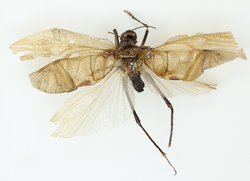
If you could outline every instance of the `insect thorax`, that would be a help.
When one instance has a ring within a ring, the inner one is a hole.
[[[116,53],[116,58],[121,60],[122,61],[122,65],[121,69],[127,74],[132,82],[134,89],[138,92],[142,92],[145,85],[142,79],[141,80],[140,72],[142,68],[144,61],[145,60],[140,59],[141,50],[139,49],[141,48],[136,45],[126,45],[119,48],[118,49]]]

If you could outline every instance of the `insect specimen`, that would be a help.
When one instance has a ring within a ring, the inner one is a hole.
[[[54,116],[51,121],[56,124],[60,124],[52,136],[66,138],[76,136],[86,135],[105,128],[112,128],[123,123],[133,114],[136,122],[173,168],[176,173],[176,171],[169,161],[166,155],[154,141],[143,127],[134,107],[134,89],[138,92],[143,92],[144,87],[148,87],[151,91],[161,96],[171,111],[171,117],[169,147],[171,144],[173,129],[173,107],[167,98],[180,94],[199,95],[206,93],[214,89],[213,86],[195,81],[205,70],[216,66],[239,57],[246,60],[246,57],[242,49],[238,50],[237,45],[231,32],[204,34],[199,33],[193,36],[181,35],[173,37],[158,47],[152,48],[145,45],[146,40],[149,32],[149,28],[155,28],[140,21],[129,12],[125,11],[130,16],[141,24],[146,28],[145,34],[140,46],[136,45],[137,41],[137,35],[134,30],[127,30],[119,36],[116,29],[113,30],[115,40],[115,44],[108,40],[94,37],[56,28],[39,32],[24,38],[12,44],[10,48],[14,53],[21,52],[29,52],[20,57],[21,60],[33,59],[39,57],[62,56],[62,58],[55,61],[35,72],[29,75],[32,85],[39,90],[49,93],[56,93],[71,92],[79,87],[86,86],[84,90],[67,101],[62,107]]]

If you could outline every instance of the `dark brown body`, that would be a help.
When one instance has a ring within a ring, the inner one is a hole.
[[[137,43],[136,38],[136,34],[133,30],[128,30],[122,34],[120,39],[121,41],[119,44],[118,36],[116,42],[118,44],[118,48],[115,55],[117,60],[121,60],[122,64],[121,68],[129,77],[132,82],[134,89],[138,92],[142,92],[144,89],[145,85],[142,79],[141,80],[140,72],[143,67],[144,60],[146,56],[148,51],[151,48],[147,47],[134,45]],[[116,30],[114,30],[116,36]]]

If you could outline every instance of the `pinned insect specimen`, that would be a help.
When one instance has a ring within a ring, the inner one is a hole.
[[[70,92],[80,87],[87,86],[84,90],[67,101],[62,107],[54,116],[51,121],[56,124],[60,124],[52,136],[67,138],[77,136],[86,135],[105,128],[113,128],[123,123],[133,114],[137,124],[139,125],[148,137],[161,153],[165,157],[176,173],[176,171],[169,161],[165,154],[143,127],[134,107],[134,89],[138,92],[143,92],[144,87],[148,87],[153,92],[161,96],[171,111],[171,117],[169,147],[171,144],[173,129],[173,107],[167,98],[180,94],[199,95],[206,93],[214,89],[214,87],[194,80],[200,76],[205,70],[235,59],[239,57],[246,60],[246,57],[242,49],[238,50],[237,45],[231,32],[204,34],[199,33],[193,36],[181,35],[171,38],[160,46],[153,48],[144,45],[146,41],[150,28],[155,28],[140,21],[129,12],[125,11],[129,15],[146,29],[143,40],[140,46],[136,45],[137,41],[137,35],[134,30],[127,30],[119,36],[116,29],[113,30],[115,40],[115,44],[108,40],[94,37],[56,28],[39,32],[24,38],[12,44],[10,48],[14,53],[21,52],[29,52],[20,57],[21,60],[33,59],[39,57],[62,56],[62,58],[55,61],[35,72],[30,74],[31,84],[39,90],[49,93],[57,93]]]

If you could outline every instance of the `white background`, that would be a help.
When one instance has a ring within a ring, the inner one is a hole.
[[[100,132],[84,137],[78,137],[67,139],[51,138],[51,133],[57,128],[50,120],[54,113],[76,92],[54,95],[41,92],[31,86],[28,75],[55,59],[41,58],[20,63],[18,55],[12,55],[8,48],[10,44],[24,37],[39,31],[54,28],[61,28],[102,38],[114,39],[113,35],[106,33],[116,28],[119,34],[128,29],[132,29],[140,25],[123,12],[124,9],[132,12],[138,19],[158,29],[151,29],[146,44],[153,47],[161,44],[171,37],[176,35],[185,34],[192,35],[198,32],[209,33],[227,31],[232,31],[240,47],[244,48],[245,53],[250,57],[250,0],[211,0],[207,1],[195,0],[170,0],[166,1],[150,0],[139,1],[131,0],[118,1],[114,0],[73,0],[69,1],[57,0],[2,0],[0,4],[1,36],[0,92],[1,120],[0,181],[70,181],[78,181],[82,180],[91,181],[103,180],[114,181],[161,181],[165,180],[186,181],[250,181],[250,173],[250,61],[238,59],[207,71],[199,80],[207,83],[218,84],[217,90],[198,97],[180,96],[170,99],[175,109],[173,143],[171,149],[167,147],[169,133],[170,111],[161,98],[147,90],[136,97],[136,109],[144,126],[155,140],[167,154],[178,173],[174,178],[173,170],[136,124],[133,118],[129,119],[125,124],[114,129]],[[140,43],[145,30],[141,29],[137,31]]]

